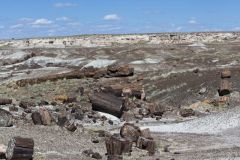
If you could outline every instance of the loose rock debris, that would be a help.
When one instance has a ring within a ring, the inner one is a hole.
[[[32,135],[36,138],[37,152],[34,158],[39,159],[63,159],[69,156],[78,159],[90,158],[99,159],[124,158],[131,155],[130,159],[168,159],[185,157],[178,149],[186,149],[192,152],[196,147],[200,153],[203,148],[198,136],[193,138],[198,142],[200,147],[195,146],[188,142],[190,138],[180,139],[186,135],[178,135],[151,134],[148,128],[140,131],[139,127],[163,124],[176,123],[197,118],[231,108],[234,100],[238,98],[239,80],[239,74],[237,66],[228,65],[228,63],[235,64],[228,61],[227,54],[222,57],[221,51],[213,45],[200,43],[194,44],[163,46],[158,44],[154,46],[144,44],[143,48],[136,46],[127,46],[108,48],[99,48],[95,52],[95,48],[37,49],[26,49],[24,54],[33,53],[32,57],[38,59],[49,58],[47,62],[37,62],[31,65],[32,58],[22,59],[20,65],[13,62],[2,63],[4,70],[12,70],[3,79],[6,84],[0,86],[2,99],[13,100],[11,101],[1,100],[1,108],[7,111],[1,119],[2,126],[11,128],[2,128],[2,132],[7,137],[6,132],[10,131],[9,134],[27,134],[34,130],[38,130]],[[82,68],[82,66],[90,66],[92,59],[96,59],[100,54],[113,60],[115,65],[102,68]],[[81,61],[76,65],[75,60],[66,60],[62,62],[60,56],[73,59],[80,56],[86,57],[86,63]],[[229,53],[238,56],[239,45],[235,44],[230,47],[234,50]],[[119,127],[125,121],[130,122],[125,124],[120,133],[112,135]],[[59,40],[47,40],[47,44],[51,46],[59,43]],[[218,66],[230,66],[219,74]],[[153,60],[156,62],[136,63],[143,59]],[[60,59],[59,64],[52,64],[53,57]],[[171,40],[178,39],[179,35],[171,34]],[[221,85],[220,79],[223,81],[227,80],[229,85]],[[29,127],[25,133],[20,129],[25,126]],[[29,40],[26,44],[31,47],[33,41]],[[151,41],[159,36],[150,36]],[[70,45],[69,41],[65,40],[64,45]],[[44,140],[36,136],[43,134]],[[50,153],[46,152],[48,148],[54,151]],[[204,142],[202,142],[211,146],[212,142]],[[205,54],[209,51],[217,54]],[[4,138],[1,143],[7,144]],[[135,38],[128,38],[127,42]],[[19,132],[10,132],[17,129]],[[201,50],[198,46],[206,48]],[[40,74],[35,73],[36,68]],[[104,148],[108,145],[114,147]],[[126,49],[128,52],[120,52]],[[66,65],[63,63],[75,63]],[[52,133],[54,138],[50,138]],[[178,139],[182,143],[177,143]],[[163,136],[160,140],[159,136]],[[107,151],[108,155],[104,155]]]

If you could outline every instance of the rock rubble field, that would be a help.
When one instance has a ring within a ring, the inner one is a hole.
[[[240,33],[234,32],[214,33],[172,33],[129,35],[90,35],[66,37],[60,37],[25,39],[0,40],[0,159],[29,158],[36,160],[84,159],[132,160],[139,159],[150,160],[167,159],[171,160],[202,159],[240,159],[240,61]]]

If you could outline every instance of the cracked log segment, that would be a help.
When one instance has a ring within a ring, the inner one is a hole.
[[[124,100],[120,98],[110,94],[99,92],[95,92],[95,93],[89,96],[90,102],[91,104],[92,102],[92,108],[94,111],[98,111],[110,114],[120,118],[122,116],[124,107]]]
[[[134,69],[127,65],[123,66],[113,66],[105,68],[95,68],[91,67],[85,68],[78,70],[74,70],[70,72],[60,74],[50,75],[42,77],[33,78],[18,80],[16,83],[18,86],[23,87],[27,85],[27,84],[31,85],[40,83],[48,81],[55,81],[61,79],[79,79],[87,77],[88,78],[96,78],[96,79],[104,77],[108,78],[115,77],[122,77],[133,76],[134,72]]]
[[[34,143],[33,139],[29,138],[15,137],[9,141],[8,146],[6,152],[6,159],[9,160],[32,160],[33,156],[34,148]]]
[[[219,96],[224,96],[230,94],[231,90],[231,82],[229,82],[229,81],[225,79],[221,81],[220,86],[218,92],[219,90]]]
[[[105,139],[106,148],[107,150],[108,160],[115,160],[122,159],[122,156],[120,156],[124,153],[130,153],[132,150],[132,141],[129,139],[120,137],[119,135],[112,135],[112,136]]]

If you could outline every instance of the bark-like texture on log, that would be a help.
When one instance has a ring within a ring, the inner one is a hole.
[[[95,93],[89,96],[90,101],[92,104],[92,108],[93,110],[102,112],[114,115],[114,116],[121,117],[123,113],[123,107],[124,109],[123,103],[123,99],[122,99],[110,94],[102,93],[95,92]]]
[[[59,79],[80,79],[86,77],[91,78],[95,78],[108,77],[106,78],[113,77],[122,77],[133,76],[134,72],[134,69],[127,65],[123,66],[117,66],[106,68],[95,68],[91,67],[85,68],[78,70],[74,70],[70,72],[52,75],[50,75],[42,77],[32,78],[19,80],[15,83],[19,86],[22,87],[27,85],[27,84],[31,85],[40,83],[48,81],[55,81]]]
[[[33,139],[29,138],[15,137],[9,141],[8,146],[6,153],[6,159],[9,160],[31,160],[33,157],[34,147],[34,143]]]

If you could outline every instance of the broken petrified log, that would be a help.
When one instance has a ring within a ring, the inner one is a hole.
[[[155,141],[151,139],[148,139],[143,137],[139,137],[137,141],[137,146],[138,148],[143,149],[148,151],[149,155],[153,155],[155,154],[156,146]]]
[[[34,124],[37,125],[42,125],[42,121],[41,114],[39,112],[36,112],[32,113],[31,117],[33,121]]]
[[[3,105],[12,104],[12,99],[0,98],[0,105]]]
[[[80,79],[85,77],[92,78],[111,77],[121,77],[132,76],[133,74],[134,69],[129,67],[130,66],[117,66],[112,69],[110,68],[92,68],[94,67],[85,68],[78,70],[74,70],[66,73],[62,73],[53,75],[49,75],[42,77],[33,78],[18,80],[16,83],[18,86],[23,87],[27,85],[27,84],[31,85],[40,83],[48,81],[55,81],[61,79]]]
[[[105,140],[106,147],[108,156],[113,157],[113,156],[122,155],[124,153],[130,153],[132,149],[132,141],[130,139],[124,138],[119,137],[121,136],[115,135],[110,136],[112,137],[107,137]]]
[[[9,141],[8,146],[6,152],[6,159],[9,160],[31,160],[33,157],[34,147],[34,143],[33,139],[29,138],[14,137]]]
[[[231,88],[231,83],[227,80],[225,79],[221,81],[219,91],[219,96],[222,96],[230,94]]]
[[[222,79],[227,78],[231,78],[231,71],[227,69],[223,70],[221,73],[221,77]]]
[[[114,85],[104,86],[102,89],[102,91],[106,93],[110,93],[115,95],[119,97],[135,97],[139,99],[145,100],[146,96],[145,95],[144,88],[141,86],[137,84],[116,84],[118,85]]]
[[[128,65],[121,66],[113,65],[111,67],[110,65],[107,69],[107,76],[110,77],[122,77],[133,76],[134,72],[134,68],[133,68]]]
[[[123,99],[120,98],[110,94],[102,93],[98,92],[100,93],[95,92],[94,94],[89,96],[90,101],[92,104],[92,108],[94,111],[98,111],[114,115],[115,116],[120,118],[122,115],[124,106],[123,105]]]
[[[51,125],[52,121],[52,119],[51,115],[48,110],[45,109],[45,108],[41,108],[40,107],[39,112],[41,116],[42,124],[45,125]]]
[[[134,125],[134,124],[129,123],[125,123],[121,128],[120,130],[120,134],[123,138],[127,138],[132,140],[133,142],[137,142],[138,138],[141,134],[141,131],[139,127]]]

